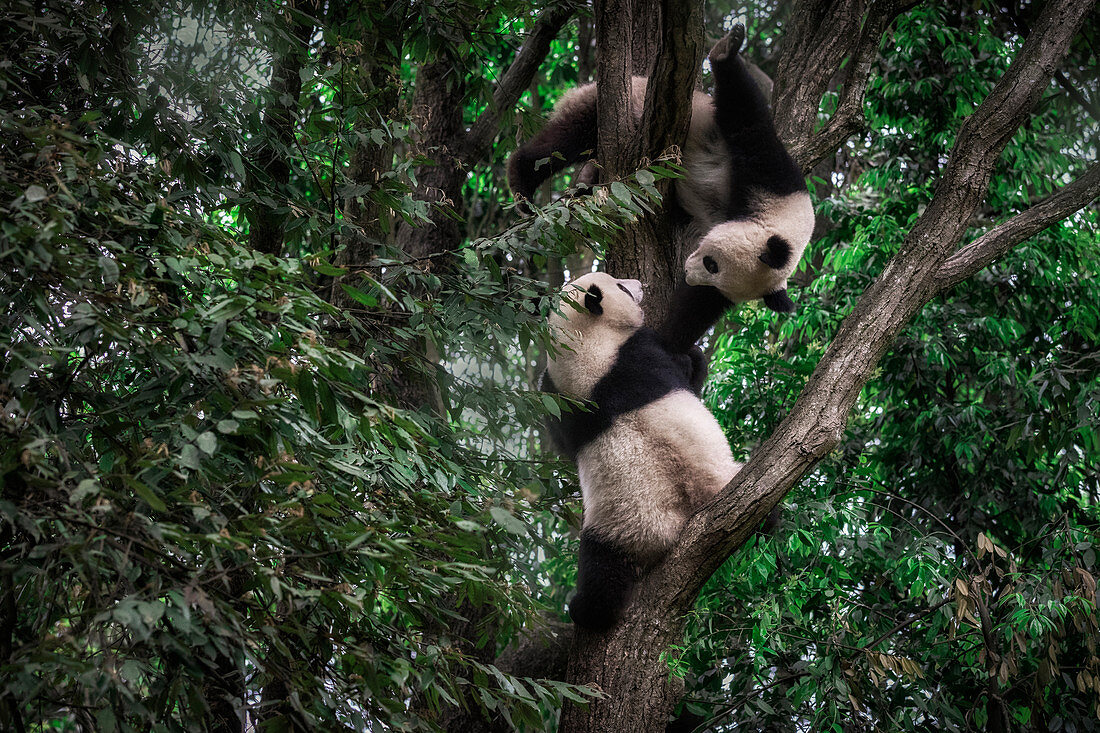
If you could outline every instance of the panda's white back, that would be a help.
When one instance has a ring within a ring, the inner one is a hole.
[[[690,173],[675,181],[678,200],[692,218],[693,229],[703,232],[724,219],[729,200],[730,163],[728,150],[715,123],[712,97],[700,91],[694,91],[692,102],[692,116],[680,163]],[[568,90],[555,105],[550,120],[567,119],[577,116],[579,110],[596,107],[597,85],[593,82]],[[631,104],[636,125],[640,120],[644,107],[648,78],[634,75],[631,79]]]

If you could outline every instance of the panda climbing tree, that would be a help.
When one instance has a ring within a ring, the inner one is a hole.
[[[641,283],[636,280],[619,280],[605,273],[588,273],[570,282],[563,291],[561,309],[550,318],[551,329],[560,346],[549,361],[541,389],[592,403],[589,409],[571,410],[549,421],[550,434],[560,449],[577,463],[584,508],[579,557],[577,590],[568,610],[577,625],[605,631],[617,621],[630,600],[635,581],[644,570],[661,559],[675,543],[686,520],[724,487],[739,469],[721,427],[699,398],[706,365],[698,348],[688,354],[673,352],[656,332],[643,324]]]
[[[739,469],[716,421],[697,397],[705,376],[705,361],[695,343],[734,302],[760,298],[774,310],[790,310],[785,284],[813,230],[813,211],[799,170],[777,137],[767,104],[739,56],[745,28],[738,24],[709,53],[716,86],[715,99],[695,92],[685,152],[685,174],[676,187],[676,203],[690,217],[677,231],[696,248],[686,265],[687,282],[675,291],[669,313],[659,331],[643,326],[641,282],[615,279],[607,274],[587,274],[567,285],[561,310],[550,321],[561,346],[548,365],[542,389],[593,402],[593,406],[549,421],[555,441],[578,465],[584,508],[576,592],[569,609],[575,623],[603,631],[615,623],[629,601],[635,578],[671,549],[688,517],[713,497]],[[569,164],[582,162],[594,145],[597,87],[590,83],[564,95],[543,131],[511,155],[509,181],[516,195],[527,201],[545,177]],[[631,89],[636,111],[642,110],[648,79],[634,76]]]
[[[814,227],[814,212],[803,176],[776,133],[768,104],[739,53],[746,31],[739,23],[710,50],[709,58],[715,86],[714,99],[701,92],[693,93],[690,123],[683,153],[684,176],[676,181],[672,205],[686,216],[674,216],[678,251],[691,252],[684,266],[685,283],[675,292],[661,330],[677,349],[688,350],[733,303],[761,299],[772,311],[789,312],[794,306],[787,293],[787,280],[805,251]],[[598,89],[593,82],[565,93],[542,130],[513,153],[508,164],[509,185],[520,201],[529,201],[544,180],[567,166],[587,161],[596,147]],[[644,106],[649,79],[635,76],[631,80],[630,94],[637,124]]]
[[[559,731],[661,730],[680,696],[669,660],[683,639],[684,623],[706,579],[749,537],[768,509],[841,441],[849,414],[880,359],[918,310],[936,296],[950,297],[949,289],[994,261],[1028,237],[1073,213],[1096,196],[1099,175],[1090,167],[1079,179],[1022,213],[1003,210],[1004,222],[966,246],[968,223],[984,203],[990,178],[1009,140],[1024,125],[1050,85],[1052,74],[1067,52],[1092,4],[1081,0],[1051,0],[1036,10],[1026,41],[1013,47],[1010,61],[981,93],[982,103],[952,129],[951,150],[940,155],[933,196],[908,223],[895,255],[846,316],[787,416],[715,500],[691,517],[680,531],[679,541],[640,578],[622,618],[604,635],[578,631],[572,639],[568,679],[598,686],[605,696],[584,707],[565,705],[559,723]],[[778,128],[802,170],[807,170],[861,129],[863,94],[884,33],[898,14],[909,10],[905,2],[860,4],[800,3],[784,30],[776,76]],[[614,167],[604,165],[605,182],[625,177],[647,156],[656,156],[665,148],[652,144],[655,99],[685,93],[672,107],[689,109],[694,73],[671,86],[660,59],[646,84],[643,110],[605,123],[600,118],[632,107],[614,102],[610,111],[605,99],[633,93],[629,63],[610,63],[598,73],[599,159],[615,161]],[[679,258],[678,270],[648,249],[635,256],[638,269],[607,267],[615,277],[639,277],[651,287],[684,272],[706,235],[705,225],[696,244]],[[624,3],[596,3],[597,46],[602,58],[626,43],[642,20],[616,18]],[[660,20],[664,52],[669,54],[679,33],[701,19],[667,15]],[[727,273],[712,251],[699,251],[692,282]],[[834,115],[821,121],[820,103],[831,82],[842,73],[845,81]],[[694,305],[688,300],[685,313],[721,312],[722,301],[714,297]],[[784,247],[769,235],[759,256],[777,262]],[[700,331],[674,314],[683,348]],[[623,262],[622,247],[612,246],[607,260]],[[657,261],[662,272],[649,280],[650,261]],[[632,153],[631,133],[642,142],[639,154]],[[606,128],[618,125],[628,131],[615,136]],[[670,220],[676,213],[667,207],[660,215]],[[664,12],[677,3],[660,3]],[[985,709],[995,710],[993,696]]]

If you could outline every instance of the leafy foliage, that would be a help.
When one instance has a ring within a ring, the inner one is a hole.
[[[446,57],[463,88],[462,127],[477,121],[543,6],[511,1],[480,9],[464,3],[172,3],[152,10],[144,4],[12,1],[0,35],[15,52],[0,70],[0,728],[36,730],[226,730],[241,715],[267,729],[448,729],[448,711],[467,709],[517,729],[553,729],[559,704],[597,691],[508,673],[497,655],[561,614],[575,577],[576,475],[543,449],[535,425],[559,403],[534,390],[553,294],[566,272],[589,269],[618,222],[652,205],[660,166],[573,200],[553,191],[537,217],[520,220],[510,208],[502,169],[514,137],[528,135],[555,97],[590,71],[584,13],[564,31],[487,154],[464,162],[465,180],[453,200],[430,202],[417,185],[453,151],[424,144],[411,120],[421,66]],[[1091,207],[921,311],[865,390],[843,447],[788,497],[779,531],[744,548],[711,579],[684,645],[665,653],[672,674],[686,681],[690,704],[718,729],[977,729],[1001,714],[1008,729],[1095,730],[1100,688],[1095,602],[1100,366],[1097,362],[1097,210]],[[714,333],[710,403],[743,457],[781,420],[845,312],[882,267],[928,199],[959,124],[1008,65],[1028,20],[982,4],[959,9],[923,5],[902,17],[883,49],[867,101],[870,134],[849,144],[813,183],[827,231],[806,257],[796,315],[777,318],[748,305]],[[1072,178],[1097,151],[1077,97],[1057,86],[1005,153],[974,236]],[[710,36],[733,14],[747,17],[763,69],[773,68],[788,8],[765,3],[707,10]],[[415,258],[398,241],[441,213],[458,224],[457,240]],[[1092,49],[1083,41],[1064,70],[1068,85],[1089,85]]]
[[[354,128],[331,111],[302,114],[300,140],[272,143],[296,164],[284,187],[249,169],[252,137],[269,133],[259,113],[266,50],[253,45],[229,54],[223,43],[280,22],[198,5],[166,9],[162,16],[85,5],[68,22],[60,5],[36,21],[28,3],[6,32],[24,53],[2,77],[3,327],[0,331],[0,474],[2,478],[3,726],[187,730],[216,727],[219,704],[247,705],[254,720],[328,728],[429,727],[432,712],[476,685],[479,705],[499,709],[516,725],[538,721],[563,697],[582,693],[558,681],[520,681],[468,655],[447,636],[462,607],[494,609],[475,644],[495,649],[538,608],[528,585],[543,576],[518,562],[537,541],[524,517],[531,486],[550,482],[551,472],[529,457],[525,431],[505,414],[531,425],[546,407],[520,378],[498,378],[515,364],[514,343],[543,346],[548,288],[507,264],[573,248],[606,230],[618,202],[560,205],[539,221],[469,245],[432,270],[379,240],[368,262],[334,266],[332,246],[357,231],[334,210],[337,192],[392,209],[398,222],[423,220],[426,208],[409,195],[417,157],[389,169],[379,185],[355,188],[343,169],[356,143],[400,148],[407,132],[398,121]],[[264,201],[286,217],[286,257],[251,250],[242,204]],[[330,104],[358,105],[364,91],[320,61],[301,70],[307,92]],[[397,405],[391,388],[398,379],[430,381],[445,398],[443,413]],[[126,48],[112,48],[134,76],[124,96],[117,68],[96,61],[95,40],[113,32]],[[427,341],[449,356],[441,368],[418,359],[408,345]],[[173,62],[188,54],[206,60],[182,70]],[[235,684],[247,697],[226,701]]]

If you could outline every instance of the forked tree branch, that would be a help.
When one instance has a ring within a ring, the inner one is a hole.
[[[783,50],[776,76],[775,108],[778,132],[802,170],[807,173],[849,137],[864,127],[863,102],[869,80],[869,73],[885,30],[901,12],[915,4],[912,0],[844,0],[836,2],[812,0],[800,3],[793,16],[792,26],[783,40]],[[843,82],[837,107],[823,130],[813,133],[821,99],[838,73],[843,73]]]
[[[943,263],[936,274],[938,290],[946,290],[964,281],[1003,256],[1019,244],[1057,222],[1073,214],[1100,196],[1100,163],[1092,165],[1081,177],[1019,214],[996,225],[990,230],[959,250]]]
[[[595,23],[598,53],[597,76],[598,156],[605,182],[627,177],[674,146],[684,144],[691,114],[691,100],[702,49],[702,0],[596,0]],[[648,284],[643,306],[647,320],[658,323],[664,318],[672,292],[681,274],[686,254],[679,251],[683,239],[674,235],[675,219],[666,196],[665,206],[627,223],[608,248],[604,266],[618,277],[634,277]],[[648,73],[651,78],[645,101],[632,99],[631,71]],[[638,63],[643,56],[653,60],[648,69]],[[669,180],[659,182],[658,189],[667,192]]]
[[[701,3],[681,0],[660,0],[661,17],[660,47],[647,91],[639,135],[642,155],[653,155],[682,144],[686,137],[691,117],[692,96],[703,44],[703,8]],[[669,181],[664,181],[666,191]]]
[[[685,529],[681,543],[643,586],[639,601],[667,606],[673,613],[684,613],[691,607],[703,583],[730,553],[745,541],[767,513],[789,489],[839,442],[857,397],[883,354],[916,312],[941,289],[937,278],[942,263],[953,251],[966,230],[967,221],[984,198],[992,170],[1009,139],[1024,122],[1051,80],[1055,69],[1091,7],[1093,0],[1050,0],[1016,58],[983,103],[963,124],[943,175],[930,204],[904,240],[900,250],[846,318],[788,416],[711,505],[695,516]]]

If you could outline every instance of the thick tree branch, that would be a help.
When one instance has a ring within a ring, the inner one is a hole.
[[[703,43],[703,9],[701,3],[678,0],[661,0],[660,5],[662,21],[659,38],[660,44],[655,65],[647,91],[639,135],[643,154],[652,155],[682,144],[686,137],[691,117],[691,102]]]
[[[792,14],[793,24],[783,40],[783,51],[776,76],[775,113],[777,130],[803,171],[808,173],[822,159],[836,150],[843,141],[863,128],[863,101],[868,82],[870,67],[877,54],[882,35],[899,13],[915,4],[910,0],[803,0]],[[844,80],[837,108],[824,129],[814,134],[820,100],[845,61]]]
[[[717,499],[689,523],[681,542],[659,570],[649,576],[640,593],[640,603],[668,604],[674,612],[687,612],[706,578],[748,537],[778,500],[811,468],[838,444],[856,399],[882,355],[909,320],[938,290],[936,277],[940,267],[965,232],[967,221],[984,198],[993,167],[1007,142],[1024,121],[1051,80],[1055,69],[1092,4],[1092,0],[1052,0],[1044,9],[1021,51],[987,98],[961,128],[945,172],[927,209],[906,237],[900,250],[845,320],[788,416]]]
[[[554,6],[543,12],[510,66],[502,76],[486,109],[470,128],[463,147],[463,154],[466,161],[475,162],[482,159],[500,130],[501,113],[512,108],[526,89],[549,51],[550,45],[572,14],[572,9],[567,6]]]
[[[972,276],[1006,254],[1017,245],[1057,222],[1069,216],[1100,196],[1100,164],[1093,164],[1081,177],[1023,212],[997,225],[952,255],[939,269],[936,275],[938,281],[937,290],[943,290],[953,287]]]
[[[604,180],[614,180],[631,174],[670,148],[683,145],[691,115],[691,97],[702,51],[702,4],[700,0],[603,0],[597,3],[596,21],[597,45],[601,52],[597,58],[599,154]],[[647,319],[654,323],[663,320],[674,285],[679,280],[686,254],[678,250],[684,239],[676,236],[672,207],[668,206],[628,224],[607,251],[606,270],[620,277],[635,277],[646,283],[647,295],[642,305]],[[642,109],[634,109],[630,91],[630,71],[641,72],[639,46],[643,40],[652,63],[648,68],[652,77]]]

